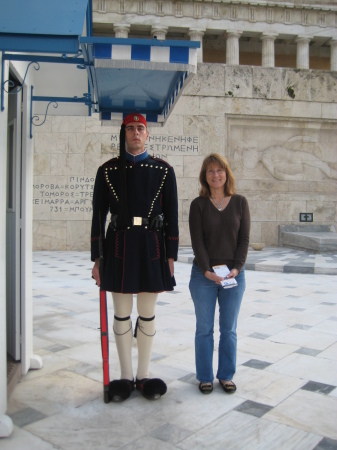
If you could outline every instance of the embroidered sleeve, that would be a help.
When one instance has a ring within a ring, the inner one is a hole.
[[[104,237],[104,234],[106,219],[109,208],[109,201],[107,188],[106,184],[104,180],[104,174],[103,167],[100,167],[97,172],[94,188],[93,199],[93,210],[91,232],[91,260],[95,262],[95,259],[99,257],[99,240],[101,233]]]
[[[165,224],[166,248],[168,258],[173,258],[177,261],[179,241],[178,218],[178,203],[177,188],[176,179],[174,171],[172,167],[168,168],[167,176],[163,188],[163,208]]]

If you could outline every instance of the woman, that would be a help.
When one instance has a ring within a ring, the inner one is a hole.
[[[214,322],[216,302],[219,301],[219,312],[220,334],[218,357],[218,370],[216,376],[225,392],[232,393],[236,391],[236,386],[232,380],[236,370],[237,337],[236,333],[237,321],[241,303],[245,288],[245,277],[244,266],[248,252],[250,225],[250,216],[248,204],[246,198],[236,193],[234,176],[226,159],[219,154],[213,153],[204,159],[199,176],[201,187],[198,197],[192,201],[190,209],[189,222],[192,245],[195,257],[193,263],[189,287],[194,304],[196,316],[195,351],[196,365],[196,376],[200,383],[199,388],[202,393],[207,394],[213,392],[213,378]],[[219,265],[227,265],[229,272],[226,278],[235,278],[237,286],[225,289],[220,284],[225,279],[214,272],[213,267]]]

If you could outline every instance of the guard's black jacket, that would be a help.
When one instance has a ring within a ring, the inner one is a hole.
[[[152,218],[160,214],[164,214],[164,227],[159,230],[150,229],[148,225],[133,225],[125,230],[108,225],[104,243],[104,275],[101,281],[101,289],[112,292],[127,293],[171,291],[176,281],[171,277],[167,258],[173,258],[177,261],[178,247],[178,205],[176,180],[173,168],[163,160],[149,156],[146,152],[140,155],[134,156],[127,154],[127,164],[126,177],[128,206],[131,217]],[[94,189],[93,204],[93,213],[91,235],[91,261],[99,257],[99,239],[100,233],[105,227],[108,211],[113,215],[118,214],[119,190],[119,158],[113,158],[101,166],[97,172]]]

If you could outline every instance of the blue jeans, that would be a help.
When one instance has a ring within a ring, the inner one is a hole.
[[[218,369],[216,378],[224,380],[232,380],[236,370],[237,337],[236,330],[238,317],[242,299],[246,286],[244,269],[240,272],[236,278],[238,286],[229,289],[225,289],[206,278],[198,266],[193,264],[189,286],[190,292],[194,303],[196,318],[195,350],[196,368],[196,377],[201,382],[213,382],[214,323],[216,303],[218,299],[219,307],[219,319],[220,335],[218,357]]]

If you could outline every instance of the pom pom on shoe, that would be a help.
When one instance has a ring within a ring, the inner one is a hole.
[[[167,392],[167,387],[166,383],[162,380],[158,378],[150,378],[148,379],[136,380],[136,386],[137,390],[141,392],[144,397],[150,400],[154,400],[158,399]]]
[[[123,379],[119,380],[113,380],[109,385],[109,391],[110,399],[115,402],[120,402],[125,400],[130,397],[131,392],[134,390],[134,381],[132,380],[128,380]]]

